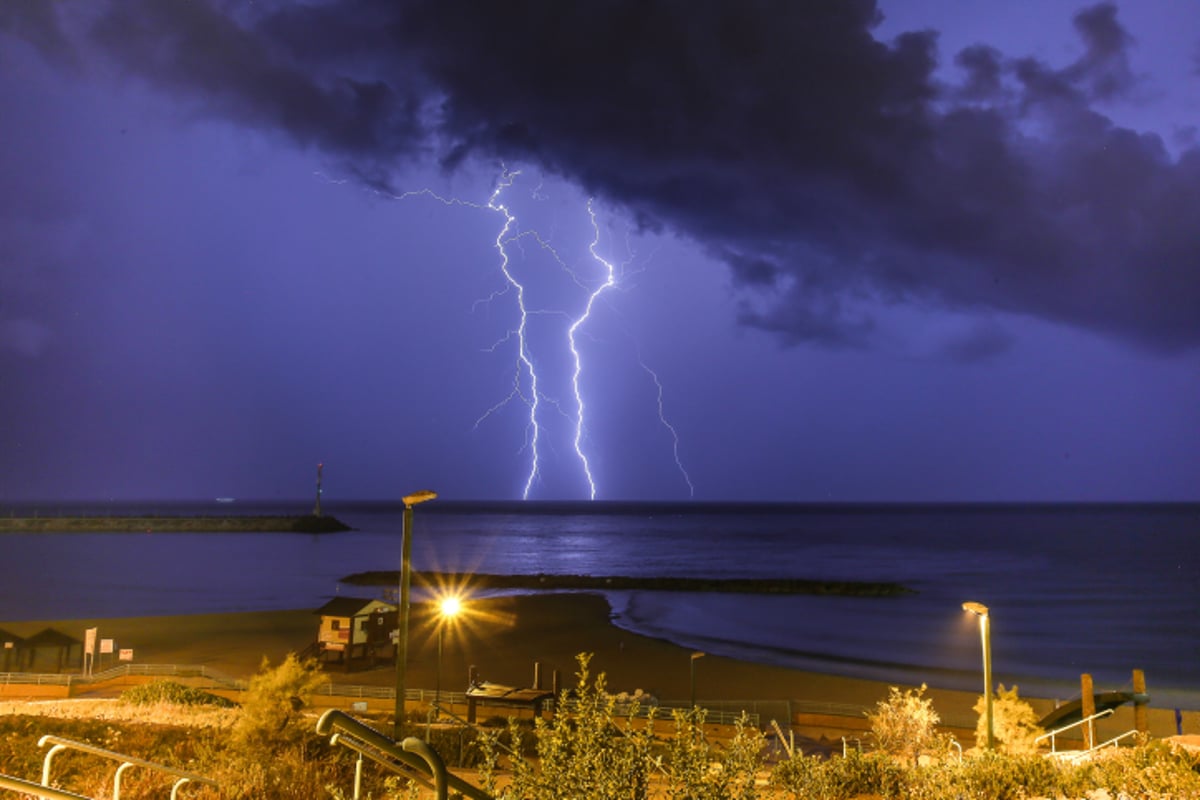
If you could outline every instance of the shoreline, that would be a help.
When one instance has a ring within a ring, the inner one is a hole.
[[[306,514],[301,515],[177,515],[11,517],[0,517],[0,533],[98,533],[131,532],[144,533],[201,532],[206,533],[241,532],[334,533],[353,529],[333,516]]]
[[[408,680],[411,687],[463,691],[472,665],[482,680],[518,687],[533,687],[536,663],[546,689],[557,671],[560,689],[575,686],[578,653],[592,653],[590,675],[605,674],[607,690],[614,693],[644,691],[664,703],[687,705],[693,666],[697,703],[725,708],[731,703],[755,704],[764,725],[796,708],[822,705],[838,708],[861,729],[863,711],[871,709],[897,683],[792,668],[712,654],[693,660],[693,649],[619,627],[607,599],[598,593],[504,595],[473,600],[462,620],[446,633],[439,677],[436,626],[427,606],[414,604],[410,632]],[[298,610],[126,618],[0,622],[0,628],[24,638],[49,626],[82,640],[84,629],[97,626],[99,639],[113,638],[117,649],[133,648],[135,664],[199,665],[244,678],[256,673],[265,657],[275,665],[290,652],[301,652],[316,636],[318,618],[311,609]],[[980,693],[931,687],[927,693],[945,724],[969,732],[978,716],[971,710]],[[345,672],[338,666],[327,669],[333,683],[392,686],[396,675],[391,665],[368,670]],[[1151,699],[1151,733],[1158,737],[1175,733],[1173,709],[1156,707]],[[1104,723],[1118,733],[1131,727],[1132,707],[1126,707]],[[1184,733],[1200,733],[1200,711],[1184,712]],[[1024,696],[1041,716],[1054,708],[1053,699]],[[96,671],[116,664],[115,657],[97,662]]]
[[[582,591],[601,592],[634,590],[664,592],[723,592],[745,594],[791,594],[854,597],[890,597],[918,593],[896,582],[778,578],[712,578],[605,576],[554,573],[512,574],[478,573],[461,574],[423,570],[412,574],[413,583],[433,587],[459,587],[471,591]],[[399,572],[394,570],[374,570],[350,574],[337,580],[342,584],[361,587],[395,587],[399,579]]]

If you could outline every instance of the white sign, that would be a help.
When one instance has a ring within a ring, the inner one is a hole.
[[[98,632],[98,628],[93,627],[85,630],[85,637],[84,652],[90,655],[95,654],[96,640]]]
[[[100,654],[112,654],[114,651],[114,639],[100,639]]]
[[[121,661],[133,661],[133,649],[119,649],[118,659]]]
[[[14,642],[10,641],[5,641],[4,644],[5,649],[13,649],[15,645]]]

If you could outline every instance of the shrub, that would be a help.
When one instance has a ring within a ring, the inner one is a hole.
[[[993,701],[993,734],[998,749],[1008,753],[1019,754],[1037,752],[1038,746],[1034,741],[1045,732],[1037,723],[1037,716],[1030,704],[1019,698],[1017,685],[1006,691],[1001,683]],[[973,708],[979,715],[976,730],[976,740],[979,747],[986,747],[987,738],[986,697],[981,695]]]
[[[151,705],[161,703],[184,706],[209,705],[220,707],[233,707],[237,705],[225,698],[191,687],[167,680],[157,680],[152,682],[133,687],[121,693],[120,700],[135,705]]]
[[[577,687],[573,697],[564,692],[553,719],[536,719],[533,731],[537,764],[520,755],[514,755],[512,762],[513,777],[510,786],[497,794],[495,776],[499,753],[496,733],[480,735],[483,758],[481,769],[487,791],[501,798],[521,798],[525,800],[550,800],[554,798],[642,798],[647,792],[650,741],[647,729],[635,730],[628,719],[623,726],[613,720],[614,698],[605,691],[605,676],[601,673],[592,684],[588,670],[590,655],[580,654]],[[515,721],[510,720],[508,729],[511,753],[522,754],[527,734]],[[630,709],[630,720],[637,711],[636,705]]]
[[[937,733],[937,728],[940,718],[933,708],[932,699],[923,696],[927,688],[924,684],[918,689],[901,692],[897,687],[890,687],[888,698],[878,702],[875,711],[867,714],[876,746],[888,753],[908,760],[916,767],[920,754],[928,752],[944,753],[950,747],[948,738]]]
[[[283,744],[300,740],[295,723],[298,718],[298,712],[310,702],[313,692],[328,681],[314,660],[302,661],[292,652],[276,667],[272,668],[265,657],[258,673],[250,679],[242,705],[242,715],[235,725],[231,735],[236,746],[251,750],[271,750]]]

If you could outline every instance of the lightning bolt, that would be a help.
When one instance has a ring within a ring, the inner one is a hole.
[[[428,187],[396,194],[376,189],[370,191],[393,201],[425,196],[448,206],[459,206],[498,214],[503,222],[492,243],[499,256],[499,269],[505,285],[474,305],[487,304],[511,290],[516,297],[517,324],[487,350],[494,351],[515,340],[517,357],[511,390],[507,396],[486,410],[475,420],[475,428],[513,401],[518,400],[528,408],[525,445],[530,450],[530,460],[521,492],[522,499],[527,500],[541,475],[542,463],[543,430],[540,420],[543,405],[548,404],[574,424],[573,450],[581,466],[591,501],[597,497],[597,483],[585,448],[587,407],[581,381],[584,371],[584,360],[578,345],[578,335],[590,320],[597,301],[605,292],[617,285],[617,266],[599,253],[601,234],[593,201],[589,199],[586,207],[593,234],[588,250],[592,260],[602,268],[603,280],[593,288],[576,273],[554,247],[535,230],[522,230],[516,215],[502,198],[522,173],[504,167],[485,203],[442,196]],[[527,302],[527,287],[514,273],[510,247],[516,247],[524,254],[523,240],[530,238],[558,264],[575,284],[586,292],[586,301],[581,312],[574,318],[562,311],[531,309]],[[553,398],[544,396],[530,343],[528,323],[534,314],[559,314],[571,320],[566,337],[572,361],[570,386],[574,401],[574,414]],[[638,346],[638,363],[654,382],[657,392],[657,418],[671,435],[674,462],[693,497],[694,487],[680,457],[678,432],[665,416],[662,384],[657,374],[644,363]],[[530,192],[534,199],[546,199],[540,181]],[[348,181],[331,179],[318,173],[319,177],[339,186]]]
[[[596,484],[590,468],[590,463],[582,447],[585,407],[580,387],[580,378],[582,371],[582,360],[577,347],[576,334],[580,327],[588,321],[597,298],[606,290],[615,285],[615,269],[613,264],[598,254],[596,249],[599,243],[600,234],[592,202],[589,198],[587,209],[594,234],[593,239],[588,249],[594,260],[605,268],[605,280],[589,294],[583,312],[568,329],[568,341],[574,362],[572,385],[576,406],[574,449],[582,465],[589,489],[589,499],[596,499]]]
[[[638,360],[643,370],[648,373],[656,386],[657,394],[657,408],[660,424],[664,426],[672,436],[673,455],[676,467],[682,476],[689,489],[689,497],[694,498],[695,488],[683,463],[679,451],[680,442],[677,430],[669,421],[666,416],[664,406],[664,389],[657,373],[646,364],[642,358],[639,347]]]
[[[505,221],[494,242],[501,259],[500,269],[509,286],[515,289],[520,320],[514,332],[518,343],[518,357],[520,365],[529,374],[530,392],[526,402],[529,408],[528,441],[531,453],[531,461],[522,494],[522,499],[527,499],[540,468],[539,446],[541,433],[538,417],[540,398],[537,373],[529,349],[527,330],[529,312],[525,303],[525,286],[516,279],[510,268],[511,261],[507,250],[508,236],[517,219],[500,199],[505,189],[509,188],[520,173],[505,170],[488,200],[486,207],[503,215]],[[519,375],[513,390],[520,395]]]

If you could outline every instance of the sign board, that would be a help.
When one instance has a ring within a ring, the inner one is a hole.
[[[102,654],[112,654],[114,651],[114,639],[100,639],[100,648],[99,652]]]
[[[356,701],[351,703],[351,710],[355,712],[368,712],[368,703],[365,701]]]
[[[120,649],[118,655],[118,659],[121,661],[133,661],[133,649]]]
[[[96,651],[96,641],[98,632],[98,628],[93,627],[85,630],[85,635],[84,652],[88,654],[94,655]]]
[[[13,649],[15,645],[15,643],[11,641],[5,641],[4,644],[4,648],[7,649]]]

